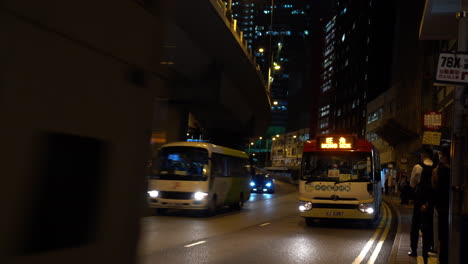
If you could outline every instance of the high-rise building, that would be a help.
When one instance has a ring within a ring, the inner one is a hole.
[[[311,11],[313,8],[314,0],[232,0],[232,17],[237,20],[238,27],[243,31],[245,39],[253,51],[265,77],[271,82],[270,93],[272,104],[272,117],[271,126],[284,129],[294,130],[308,126],[310,106],[301,103],[290,105],[290,101],[304,96],[303,91],[311,88],[304,85],[305,76],[309,74],[310,68],[306,68],[308,51],[310,48],[309,41],[311,37],[310,32]],[[298,117],[302,122],[293,120]]]
[[[366,0],[341,0],[333,2],[332,14],[326,22],[324,28],[324,42],[322,72],[322,81],[319,94],[320,99],[317,114],[318,126],[318,134],[335,133],[349,133],[364,137],[366,132],[367,102],[389,88],[390,82],[390,73],[392,62],[392,48],[394,12],[392,1]]]

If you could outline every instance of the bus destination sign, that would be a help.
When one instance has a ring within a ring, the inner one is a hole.
[[[343,150],[354,149],[355,142],[355,138],[352,136],[319,136],[318,139],[319,148],[324,149],[334,149]]]

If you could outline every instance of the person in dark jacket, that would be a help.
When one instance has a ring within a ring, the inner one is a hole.
[[[402,174],[399,184],[400,195],[401,201],[401,205],[408,205],[411,191],[411,186],[410,188],[408,178],[406,174]]]
[[[432,186],[432,175],[434,167],[433,161],[431,159],[434,152],[430,149],[424,149],[420,156],[422,162],[414,166],[411,175],[410,184],[413,189],[414,187],[414,205],[410,235],[411,245],[411,252],[409,252],[409,256],[417,256],[417,252],[419,236],[419,232],[421,229],[423,241],[423,259],[425,264],[428,263],[428,257],[429,251],[433,245],[433,216],[434,194]]]
[[[436,201],[435,205],[438,215],[439,243],[440,243],[439,252],[439,264],[448,264],[448,247],[449,239],[448,235],[449,231],[448,227],[449,225],[449,204],[450,182],[450,146],[447,144],[441,146],[439,162],[439,163],[433,175],[432,180],[432,184],[435,191],[436,196]]]

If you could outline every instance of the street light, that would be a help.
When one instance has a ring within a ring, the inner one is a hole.
[[[263,48],[259,48],[258,52],[261,53],[265,52],[264,51],[264,49]]]
[[[263,139],[260,135],[259,139],[262,140]]]
[[[281,135],[277,134],[276,137],[279,137]]]
[[[278,105],[278,101],[274,101],[273,104],[274,105]]]

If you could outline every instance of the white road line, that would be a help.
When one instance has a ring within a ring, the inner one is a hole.
[[[205,243],[207,242],[205,241],[201,241],[191,244],[183,246],[187,248],[191,247]]]
[[[387,212],[386,207],[382,208],[384,209],[383,215],[378,228],[377,229],[374,233],[374,234],[371,238],[366,244],[358,256],[353,262],[352,264],[360,264],[365,257],[372,246],[376,240],[382,230],[382,229],[387,217]]]
[[[390,229],[392,216],[391,217],[391,213],[389,209],[386,210],[389,210],[389,215],[387,224],[383,234],[375,249],[371,257],[367,263],[368,264],[374,264],[380,252],[384,242],[386,239]]]
[[[264,227],[263,226],[271,225],[270,224],[272,223],[267,222],[265,223],[264,223],[258,226]]]

